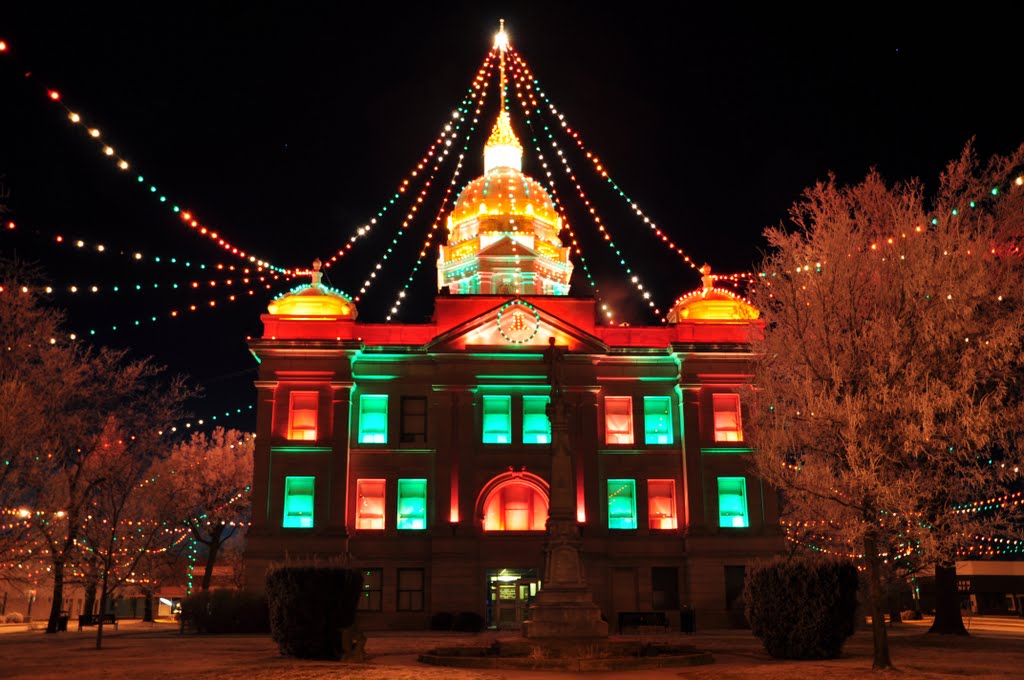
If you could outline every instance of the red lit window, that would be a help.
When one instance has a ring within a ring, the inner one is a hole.
[[[714,425],[714,442],[743,442],[739,395],[733,394],[713,394]]]
[[[385,504],[385,479],[358,479],[357,487],[356,529],[369,530],[384,530]]]
[[[648,481],[649,527],[653,529],[677,529],[676,506],[674,492],[674,480],[652,480]]]
[[[513,480],[499,486],[488,495],[484,505],[484,530],[489,531],[544,531],[548,512],[548,501],[546,496],[540,489],[522,480]]]
[[[317,437],[318,403],[318,392],[292,392],[290,396],[288,432],[288,440],[316,441]]]
[[[632,398],[627,396],[607,396],[605,400],[605,421],[606,429],[605,436],[607,445],[618,444],[632,445],[634,441],[632,411]]]

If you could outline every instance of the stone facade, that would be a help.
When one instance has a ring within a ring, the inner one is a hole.
[[[557,296],[439,295],[431,324],[365,324],[346,314],[290,315],[286,304],[264,316],[264,336],[249,343],[260,362],[253,515],[246,553],[248,587],[260,590],[267,564],[286,559],[340,559],[366,571],[362,624],[366,628],[427,627],[434,613],[476,612],[491,626],[518,629],[544,580],[544,515],[550,495],[552,440],[536,430],[536,406],[551,394],[543,353],[552,337],[565,351],[561,378],[568,410],[567,431],[586,584],[614,633],[621,612],[666,611],[670,622],[679,622],[679,609],[692,606],[701,627],[736,623],[738,588],[746,562],[782,550],[776,493],[749,473],[738,388],[749,380],[749,334],[758,324],[749,318],[701,318],[701,313],[677,314],[678,323],[648,327],[602,326],[594,299]],[[506,325],[511,309],[521,313],[515,326]]]

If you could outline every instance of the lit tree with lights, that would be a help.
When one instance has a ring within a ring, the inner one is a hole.
[[[160,464],[161,476],[173,491],[173,503],[180,521],[184,522],[192,538],[206,547],[206,562],[200,587],[204,591],[209,589],[214,567],[224,545],[248,520],[251,507],[249,488],[252,482],[254,435],[218,427],[209,435],[199,432],[194,433],[191,439],[176,446],[170,456]]]
[[[31,540],[28,518],[32,491],[24,482],[27,469],[35,456],[47,430],[47,414],[40,398],[52,384],[51,370],[59,364],[67,364],[65,344],[57,339],[61,318],[59,313],[40,306],[34,295],[22,293],[22,289],[38,289],[41,276],[37,268],[13,261],[0,261],[0,393],[0,513],[0,562],[25,554]]]
[[[888,186],[875,171],[856,185],[843,187],[833,179],[810,187],[790,211],[790,224],[765,230],[770,249],[761,266],[761,282],[750,297],[763,312],[764,333],[754,341],[761,358],[755,373],[748,424],[758,474],[784,491],[792,515],[802,526],[856,547],[868,573],[876,668],[891,667],[883,615],[881,579],[887,562],[907,555],[936,564],[937,590],[955,595],[956,550],[994,518],[958,511],[965,502],[1003,492],[1020,474],[1024,421],[1021,401],[1024,269],[1019,248],[1024,229],[1024,149],[980,164],[969,145],[959,159],[949,163],[931,200],[917,180]],[[934,630],[947,630],[939,612]]]
[[[122,468],[125,461],[146,468],[168,447],[160,434],[182,415],[182,405],[191,393],[180,378],[167,381],[151,360],[129,360],[126,351],[91,348],[61,330],[62,315],[43,306],[34,291],[41,290],[38,271],[18,264],[4,263],[1,270],[4,290],[0,295],[0,337],[6,350],[0,358],[0,446],[4,461],[0,490],[5,511],[18,513],[16,518],[5,518],[2,549],[21,553],[23,562],[41,561],[54,586],[47,632],[56,632],[63,602],[63,590],[67,569],[90,561],[80,542],[92,527],[130,519],[120,508],[116,517],[108,516],[115,495],[130,495],[123,486],[130,478],[140,483],[143,478]]]

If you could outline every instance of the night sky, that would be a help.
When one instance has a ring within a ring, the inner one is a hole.
[[[500,18],[550,98],[627,193],[696,260],[724,273],[749,270],[757,260],[764,226],[778,223],[804,187],[834,172],[841,181],[857,181],[873,166],[893,180],[919,175],[931,187],[943,165],[973,136],[980,154],[1007,152],[1022,141],[1020,17],[968,8],[947,16],[884,13],[831,5],[817,13],[652,5],[551,2],[497,6],[423,3],[410,11],[385,2],[377,9],[297,3],[146,4],[116,11],[83,5],[22,12],[0,8],[0,37],[10,48],[0,55],[0,170],[15,231],[0,232],[0,254],[39,262],[56,288],[74,283],[122,288],[121,293],[54,294],[53,303],[68,310],[68,330],[98,329],[93,341],[148,354],[205,387],[207,398],[192,405],[199,418],[252,404],[255,363],[245,346],[271,296],[295,284],[284,280],[232,304],[225,296],[247,289],[160,292],[172,282],[191,282],[199,264],[242,264],[188,229],[145,189],[150,183],[241,248],[286,267],[306,267],[314,257],[326,259],[379,210],[450,117],[490,46]],[[562,137],[558,140],[628,262],[648,283],[662,309],[698,283],[698,276],[664,248]],[[560,195],[603,293],[633,323],[651,323],[559,168],[552,167]],[[423,209],[359,306],[361,320],[381,321],[407,276],[437,207]],[[353,294],[380,257],[406,211],[401,205],[328,274],[331,284]],[[436,240],[399,320],[413,322],[429,319],[435,285]],[[45,94],[53,89],[133,165],[125,174]],[[490,90],[458,187],[482,172],[482,143],[496,113],[497,89]],[[56,234],[108,247],[104,254],[53,244]],[[219,306],[170,319],[167,312],[213,299]],[[537,158],[528,142],[523,171],[541,179]],[[529,133],[516,104],[512,124],[525,143]],[[443,189],[455,166],[445,163],[434,183]],[[589,294],[578,263],[572,292]],[[249,415],[222,421],[252,428]],[[191,270],[167,262],[170,256],[193,263]],[[140,263],[119,252],[146,254]]]

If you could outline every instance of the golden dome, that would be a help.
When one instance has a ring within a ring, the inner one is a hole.
[[[511,167],[498,167],[470,182],[461,192],[450,215],[450,223],[454,226],[474,218],[484,218],[490,215],[531,217],[554,227],[559,227],[559,219],[551,198],[540,183]]]
[[[320,283],[322,275],[320,271],[321,261],[315,260],[310,274],[313,282],[295,288],[279,296],[269,303],[268,311],[271,315],[312,318],[335,317],[355,319],[357,315],[356,307],[351,300],[342,292]]]
[[[709,287],[696,290],[677,299],[667,317],[668,322],[673,323],[690,320],[705,321],[751,321],[759,318],[760,312],[742,297],[728,290],[714,287]]]

